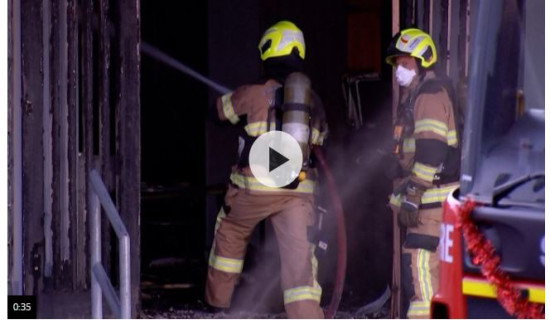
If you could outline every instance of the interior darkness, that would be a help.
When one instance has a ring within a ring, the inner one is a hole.
[[[267,3],[250,0],[236,1],[186,1],[162,2],[141,0],[141,39],[155,46],[197,71],[230,88],[257,80],[261,71],[256,47],[263,30],[280,19],[291,19],[303,30],[306,41],[306,71],[312,80],[313,87],[325,104],[330,130],[330,137],[324,150],[338,185],[338,191],[343,203],[347,223],[348,265],[341,310],[355,310],[379,296],[391,282],[391,248],[392,234],[390,212],[386,205],[391,185],[384,173],[383,153],[388,147],[391,136],[391,70],[383,61],[384,51],[391,37],[391,2],[382,0],[340,1],[275,0]],[[218,95],[201,83],[142,54],[141,62],[142,149],[142,303],[144,308],[192,308],[202,306],[205,275],[215,219],[236,153],[236,127],[218,125],[207,119],[206,111]],[[269,224],[262,224],[252,238],[241,283],[235,292],[234,305],[238,307],[239,300],[252,299],[249,293],[260,287],[273,293],[249,302],[268,312],[281,312],[280,288],[263,288],[264,280],[277,275],[278,260],[262,258],[277,256],[277,249]],[[373,72],[379,75],[377,80],[360,82],[359,88],[364,123],[358,130],[349,124],[342,86],[344,75]],[[323,236],[330,243],[327,253],[319,255],[319,280],[324,289],[322,304],[326,306],[331,300],[336,253],[334,214],[329,210]],[[321,188],[318,204],[330,209],[330,204],[321,200],[328,198]]]

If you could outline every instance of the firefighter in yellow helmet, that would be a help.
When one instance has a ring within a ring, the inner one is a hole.
[[[210,255],[206,287],[206,301],[211,306],[224,309],[229,308],[234,288],[242,270],[247,242],[255,226],[264,219],[269,219],[273,225],[279,246],[281,261],[281,284],[285,310],[289,318],[323,318],[324,314],[320,306],[321,288],[316,279],[317,262],[307,236],[307,229],[313,222],[313,196],[316,172],[309,164],[308,152],[304,153],[305,163],[303,172],[294,182],[284,187],[276,188],[264,185],[253,176],[247,157],[253,142],[264,133],[275,130],[285,131],[289,126],[286,106],[292,106],[292,110],[300,112],[305,122],[296,126],[308,130],[299,130],[303,135],[294,137],[305,147],[303,151],[314,145],[321,145],[327,134],[323,108],[319,98],[310,90],[308,79],[302,72],[305,55],[305,44],[302,32],[291,21],[280,21],[265,31],[258,46],[263,68],[261,80],[254,84],[240,86],[234,91],[218,98],[216,104],[218,117],[242,128],[242,132],[239,138],[239,161],[233,168],[223,206],[218,214],[215,230],[215,235]],[[288,90],[306,90],[297,96],[306,97],[298,103],[290,103]]]
[[[394,191],[390,197],[390,205],[397,214],[399,225],[407,231],[402,247],[401,270],[402,287],[405,303],[404,309],[408,318],[429,318],[430,300],[438,285],[439,264],[438,255],[439,230],[442,218],[442,203],[448,194],[458,186],[460,153],[455,110],[452,97],[454,93],[448,79],[436,76],[434,66],[437,61],[437,53],[432,37],[421,30],[412,28],[400,31],[393,37],[387,52],[386,62],[395,67],[395,78],[401,89],[401,96],[394,126],[394,154],[401,169],[396,181]]]

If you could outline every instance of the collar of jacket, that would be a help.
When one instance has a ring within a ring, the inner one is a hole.
[[[425,72],[421,78],[418,77],[414,79],[410,86],[406,88],[402,97],[401,102],[401,103],[409,101],[410,98],[416,96],[417,93],[422,86],[423,83],[431,79],[435,79],[436,75],[434,71],[430,70],[429,70]]]

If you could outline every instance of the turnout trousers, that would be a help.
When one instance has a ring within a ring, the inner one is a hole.
[[[320,305],[320,301],[322,290],[316,279],[317,273],[317,262],[307,236],[307,227],[313,224],[313,196],[309,194],[281,194],[266,192],[260,194],[251,192],[247,189],[234,187],[230,185],[225,197],[225,203],[218,215],[215,230],[215,236],[210,255],[206,287],[206,302],[215,307],[229,308],[235,285],[242,270],[246,247],[251,234],[257,224],[264,219],[270,219],[276,235],[281,257],[281,276],[284,305],[288,318],[325,318]]]
[[[439,280],[439,234],[442,215],[442,208],[419,209],[419,216],[420,222],[417,227],[410,227],[406,228],[406,235],[402,247],[401,270],[403,295],[405,299],[406,315],[407,318],[429,318],[430,314],[430,302],[433,295],[438,290]],[[394,207],[393,210],[400,210]]]

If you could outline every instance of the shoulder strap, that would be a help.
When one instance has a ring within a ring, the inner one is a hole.
[[[268,127],[269,128],[273,115],[275,116],[276,130],[281,130],[282,124],[282,108],[284,93],[284,87],[278,87],[275,92],[275,98],[273,104],[269,108],[267,112],[267,119],[266,119]],[[241,130],[240,137],[243,144],[240,154],[238,154],[238,158],[237,162],[239,167],[245,167],[249,165],[249,155],[252,144],[256,141],[257,137],[253,137],[248,134],[245,129],[246,121],[241,121]]]

